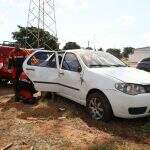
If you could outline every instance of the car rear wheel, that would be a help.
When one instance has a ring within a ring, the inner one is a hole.
[[[95,93],[92,93],[88,96],[87,101],[87,108],[90,114],[93,119],[98,120],[106,121],[106,122],[111,120],[113,118],[113,114],[111,106],[108,100],[104,95],[97,92],[93,92]]]

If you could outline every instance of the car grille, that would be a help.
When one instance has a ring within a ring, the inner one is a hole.
[[[144,85],[145,89],[146,89],[146,93],[150,93],[150,85]]]

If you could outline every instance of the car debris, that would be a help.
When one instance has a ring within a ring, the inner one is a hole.
[[[58,120],[62,120],[67,118],[66,117],[59,117]]]
[[[63,108],[59,108],[60,111],[65,111],[67,109]]]
[[[12,147],[13,145],[13,143],[11,143],[7,145],[3,148],[0,150],[6,150]]]

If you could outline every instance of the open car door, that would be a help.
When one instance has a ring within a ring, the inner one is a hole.
[[[57,83],[59,75],[58,66],[58,57],[57,52],[45,51],[36,51],[26,59],[23,65],[23,69],[26,74],[33,83],[36,89],[36,90],[40,91],[44,91],[59,92],[59,88]]]

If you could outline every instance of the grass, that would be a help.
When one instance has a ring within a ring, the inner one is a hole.
[[[45,99],[39,101],[39,103],[41,103],[47,105],[49,104],[49,100],[45,98]]]
[[[118,149],[116,145],[113,143],[106,143],[102,144],[97,144],[93,146],[90,148],[88,149],[91,150],[117,150]]]
[[[33,124],[25,124],[24,127],[27,131],[29,131],[33,130],[34,127]]]
[[[13,140],[19,135],[21,134],[21,137],[28,137],[30,142],[28,146],[34,146],[34,149],[70,149],[81,149],[85,147],[85,150],[142,150],[140,149],[146,150],[150,149],[150,118],[134,120],[119,119],[117,118],[108,123],[100,122],[93,121],[86,112],[84,107],[78,104],[58,96],[54,101],[49,98],[45,98],[36,105],[28,107],[14,102],[9,103],[4,101],[0,107],[3,109],[7,106],[9,108],[5,110],[6,111],[1,113],[0,118],[0,126],[4,125],[4,129],[6,139],[8,139],[8,142],[4,141],[1,145],[5,142],[7,144],[12,138],[8,136],[6,131],[11,131],[16,128],[15,122],[10,124],[12,126],[10,129],[8,117],[15,120],[21,119],[25,121],[25,124],[17,126],[17,133],[15,136],[13,135]],[[11,111],[16,113],[16,117],[11,115]],[[58,118],[63,116],[67,118],[61,120]],[[66,108],[61,112],[60,108]],[[16,133],[16,130],[13,131]]]
[[[135,127],[132,129],[136,132],[135,133],[145,136],[149,136],[150,134],[150,122],[147,123],[141,126]]]

